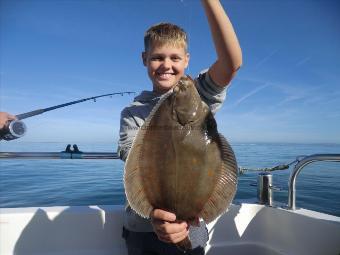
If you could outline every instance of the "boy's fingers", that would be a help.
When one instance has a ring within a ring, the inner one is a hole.
[[[187,236],[189,232],[188,230],[188,226],[187,222],[183,221],[174,222],[176,221],[176,215],[172,213],[160,209],[156,209],[152,211],[150,215],[152,219],[152,224],[155,232],[159,239],[160,240],[169,243],[177,243],[181,241]]]
[[[16,116],[14,116],[5,112],[0,112],[0,129],[2,129],[8,122],[8,121],[16,119]]]
[[[14,115],[8,114],[7,117],[9,120],[15,120],[18,118]]]
[[[189,231],[187,230],[184,232],[182,232],[184,233],[175,237],[171,240],[173,244],[174,243],[177,243],[183,240],[189,235]]]
[[[187,223],[185,222],[177,223],[161,222],[157,222],[153,224],[156,231],[156,232],[160,233],[169,234],[173,234],[185,231],[187,230]]]
[[[161,220],[165,221],[172,222],[176,220],[176,215],[170,212],[165,211],[160,209],[154,209],[151,213],[151,215],[150,215],[152,219]]]
[[[182,231],[177,233],[171,234],[159,234],[158,237],[160,240],[165,242],[172,243],[177,243],[181,241],[187,237],[189,233],[190,232],[186,229],[185,229]]]
[[[5,112],[1,112],[0,115],[1,120],[14,120],[18,118],[14,115],[12,115],[10,114]]]

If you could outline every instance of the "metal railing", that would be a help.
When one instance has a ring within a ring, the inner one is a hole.
[[[99,152],[86,152],[80,151],[77,145],[75,143],[72,148],[71,144],[68,144],[64,151],[56,152],[0,152],[0,159],[119,159],[119,155],[117,153]]]
[[[288,197],[288,209],[295,210],[296,208],[296,179],[298,175],[305,166],[314,162],[321,161],[325,161],[340,162],[340,154],[315,154],[313,155],[307,156],[298,162],[295,166],[290,176],[288,186],[289,184]]]
[[[94,152],[40,152],[0,152],[0,159],[119,159],[119,157],[117,153]]]

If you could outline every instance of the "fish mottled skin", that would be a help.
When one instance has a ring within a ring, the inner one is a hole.
[[[236,192],[237,180],[237,166],[235,156],[232,149],[223,136],[218,133],[215,119],[209,108],[201,99],[197,91],[193,80],[189,77],[184,76],[174,88],[166,94],[154,108],[137,134],[127,159],[125,167],[124,182],[127,198],[131,208],[143,217],[148,217],[153,209],[157,208],[175,213],[178,220],[184,220],[188,222],[193,222],[198,218],[202,218],[208,223],[224,212],[230,204]]]

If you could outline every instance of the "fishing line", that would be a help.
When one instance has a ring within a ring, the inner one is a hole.
[[[187,38],[188,43],[187,47],[188,52],[190,52],[191,46],[190,48],[191,40],[189,35],[190,35],[192,19],[193,8],[194,7],[190,8],[189,3],[188,1],[180,0],[181,4],[182,4],[184,9],[188,8],[189,10],[187,11],[186,9],[184,13],[188,14],[189,15],[185,15],[185,23],[187,28],[186,31],[188,39]],[[190,73],[190,60],[187,67],[187,72]]]
[[[75,104],[81,103],[86,101],[93,100],[95,103],[97,98],[106,97],[110,96],[111,97],[114,95],[119,95],[123,96],[126,94],[130,95],[131,94],[135,94],[135,92],[132,92],[129,91],[125,92],[118,92],[91,97],[69,102],[63,104],[52,106],[47,108],[39,109],[24,113],[16,115],[17,120],[9,121],[5,127],[0,130],[0,140],[4,139],[5,140],[11,140],[19,138],[25,135],[27,128],[25,124],[22,120],[28,118],[44,113],[44,112],[56,110],[56,109],[66,107]]]

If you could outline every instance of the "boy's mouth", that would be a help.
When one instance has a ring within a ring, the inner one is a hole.
[[[170,78],[175,74],[173,73],[157,73],[157,76],[161,79],[162,79],[166,80]]]

